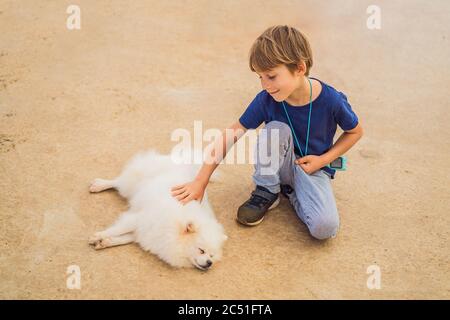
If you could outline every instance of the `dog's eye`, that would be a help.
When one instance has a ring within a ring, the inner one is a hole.
[[[200,253],[202,254],[206,253],[205,252],[203,249],[199,248]]]

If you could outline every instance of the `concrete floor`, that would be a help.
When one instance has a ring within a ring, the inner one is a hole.
[[[450,84],[449,1],[378,1],[382,20],[381,30],[368,30],[366,9],[373,1],[167,1],[76,1],[81,9],[81,30],[66,29],[68,1],[0,1],[0,260],[0,298],[27,299],[106,299],[115,298],[160,299],[335,299],[450,298],[449,245],[450,120],[448,90]],[[133,245],[96,252],[87,245],[88,235],[110,224],[127,205],[113,190],[94,195],[88,193],[89,182],[96,177],[113,177],[134,153],[152,147],[167,153],[175,144],[169,136],[176,127],[193,131],[195,119],[203,121],[203,128],[223,128],[235,122],[261,88],[257,76],[248,69],[247,55],[252,42],[268,25],[290,24],[306,32],[311,42],[316,62],[310,74],[346,93],[364,128],[366,134],[348,153],[349,171],[337,175],[332,182],[342,223],[338,238],[323,243],[312,239],[285,199],[258,228],[243,228],[233,220],[238,206],[247,199],[252,189],[252,165],[222,165],[222,181],[208,186],[210,201],[230,237],[226,244],[223,261],[207,273],[191,269],[175,270]],[[68,266],[79,265],[81,273],[81,290],[66,288]],[[367,289],[367,267],[377,264],[381,272],[381,289]]]

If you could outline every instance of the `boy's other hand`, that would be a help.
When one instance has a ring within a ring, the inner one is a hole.
[[[325,166],[325,165],[321,156],[313,155],[307,155],[307,156],[300,158],[296,159],[295,162],[297,164],[308,174],[311,174],[323,167]]]
[[[188,203],[189,201],[194,200],[202,201],[206,187],[203,183],[197,180],[194,180],[190,182],[180,185],[175,186],[171,189],[171,193],[173,197],[174,197],[184,205]]]

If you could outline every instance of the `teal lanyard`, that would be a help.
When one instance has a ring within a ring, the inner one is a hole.
[[[307,134],[306,139],[305,156],[307,155],[308,149],[308,144],[310,128],[310,122],[312,107],[312,88],[311,79],[307,78],[309,82],[310,86],[310,101],[309,103],[310,107],[308,121]],[[284,101],[282,101],[283,106],[292,132],[296,143],[301,155],[301,157],[303,157],[303,153],[302,153],[300,145],[296,135],[291,121],[284,103]]]

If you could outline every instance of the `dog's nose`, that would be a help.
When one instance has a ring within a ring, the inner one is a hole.
[[[212,261],[211,260],[207,260],[206,263],[207,267],[210,267],[212,265]]]

